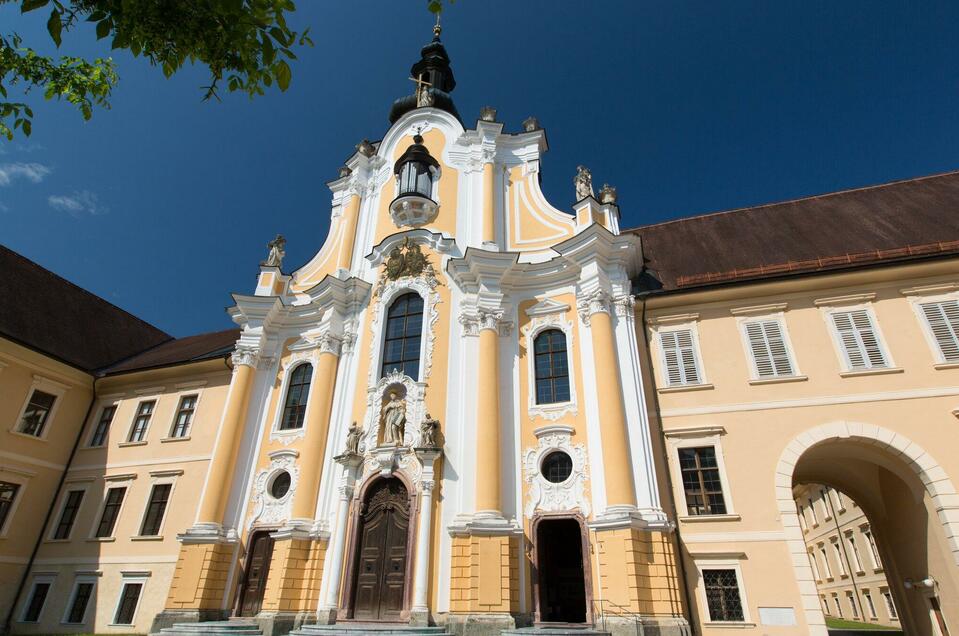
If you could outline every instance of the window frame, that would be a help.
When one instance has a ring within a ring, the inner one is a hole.
[[[825,542],[821,541],[816,544],[816,549],[823,560],[823,568],[825,572],[825,581],[835,581],[835,576],[828,556],[828,552],[825,547]]]
[[[878,551],[878,545],[875,540],[875,536],[870,524],[867,523],[860,526],[860,532],[863,536],[866,539],[871,566],[874,571],[884,571],[884,569],[881,558]]]
[[[120,400],[106,400],[99,405],[99,409],[94,413],[95,417],[91,418],[89,431],[85,448],[103,448],[108,446],[110,434],[117,420],[120,404]],[[114,410],[102,443],[98,444],[93,443],[105,411],[110,408]]]
[[[851,559],[852,563],[851,564],[855,569],[855,574],[860,575],[865,575],[865,569],[861,554],[856,540],[855,533],[852,529],[848,530],[844,531],[844,538],[847,543],[847,549],[852,551]]]
[[[160,441],[185,440],[189,440],[192,434],[192,430],[195,423],[201,400],[202,391],[198,389],[189,389],[181,391],[177,394],[175,407],[170,427],[167,436]],[[178,418],[182,406],[183,400],[190,397],[194,397],[194,403],[184,435],[174,435],[178,422]]]
[[[34,373],[32,382],[27,392],[18,414],[9,432],[16,435],[30,439],[46,441],[50,431],[54,426],[59,409],[70,387],[67,385]],[[19,430],[23,418],[28,408],[34,392],[38,390],[51,395],[55,398],[42,427],[40,435],[32,435]]]
[[[899,621],[899,611],[895,604],[895,601],[889,588],[880,588],[880,595],[883,597],[889,619],[892,620]]]
[[[654,336],[652,342],[656,352],[655,356],[659,363],[659,371],[662,382],[657,383],[659,392],[676,392],[685,390],[706,389],[712,388],[705,365],[701,347],[698,313],[679,317],[664,316],[656,319],[657,323],[652,328]],[[694,360],[699,377],[699,383],[670,384],[668,366],[662,341],[662,334],[676,331],[690,331]]]
[[[8,466],[0,469],[0,480],[9,483],[19,486],[18,490],[12,502],[6,518],[0,524],[0,539],[5,538],[7,535],[13,519],[17,513],[20,503],[23,499],[29,483],[29,479],[37,475],[34,472],[17,470],[17,472],[13,472],[12,468]]]
[[[109,627],[118,627],[135,626],[138,612],[146,591],[147,582],[151,573],[121,573],[121,579],[119,592],[110,619]],[[132,614],[130,623],[117,623],[118,615],[123,599],[126,586],[130,584],[139,584],[141,587]]]
[[[669,430],[663,431],[666,437],[668,453],[667,462],[673,478],[675,499],[680,513],[680,521],[686,522],[728,520],[733,521],[741,519],[734,504],[733,493],[728,476],[721,439],[726,432],[724,428],[717,426],[706,426],[696,428]],[[715,451],[717,464],[726,510],[725,514],[699,515],[690,514],[686,502],[678,451],[685,448],[706,447],[711,445]]]
[[[745,555],[736,555],[740,558],[722,558],[727,555],[713,559],[701,554],[699,556],[693,555],[695,565],[698,571],[700,583],[697,587],[697,595],[699,599],[701,616],[705,618],[703,625],[707,627],[732,626],[750,626],[754,625],[751,615],[740,559]],[[744,619],[735,621],[714,620],[709,611],[708,598],[706,591],[704,570],[733,570],[736,576],[738,591]]]
[[[571,371],[569,341],[568,335],[564,330],[553,327],[540,329],[533,339],[533,348],[530,354],[533,362],[534,376],[533,381],[535,393],[534,398],[537,406],[548,406],[568,404],[571,400],[570,381]],[[558,392],[555,385],[556,380],[565,377],[567,386],[567,399],[563,400],[556,399],[543,402],[539,402],[540,381],[550,382],[550,388],[555,397]],[[536,350],[537,342],[542,338],[549,337],[552,341],[552,334],[561,334],[558,338],[562,344],[562,349],[552,350],[553,342],[547,342],[548,350],[541,353]],[[538,377],[537,359],[544,356],[549,362],[549,376],[542,378]],[[556,374],[555,361],[561,354],[565,361],[566,375]]]
[[[750,315],[737,315],[737,325],[741,341],[748,363],[750,384],[762,384],[806,380],[806,376],[802,374],[796,352],[793,346],[783,310],[766,313],[758,313],[746,312]],[[760,375],[757,362],[753,352],[748,332],[748,324],[774,322],[778,324],[786,353],[791,369],[791,374],[767,376]],[[747,310],[738,310],[740,314]]]
[[[30,593],[25,597],[18,614],[19,618],[16,622],[28,624],[41,624],[44,612],[47,608],[49,602],[54,591],[54,587],[57,575],[54,573],[36,573],[33,578],[30,587]],[[45,584],[49,586],[43,602],[38,612],[36,620],[27,620],[26,615],[32,603],[38,585]]]
[[[907,296],[933,358],[933,364],[935,368],[951,368],[959,366],[959,361],[947,361],[943,353],[928,321],[921,307],[924,304],[948,302],[952,301],[959,302],[959,291],[952,291],[944,293],[935,293],[944,289],[955,289],[955,283],[945,285],[936,285],[925,288],[902,290],[901,293]]]
[[[837,561],[839,568],[839,574],[840,578],[846,578],[850,576],[850,573],[844,558],[843,557],[843,549],[841,543],[842,538],[837,536],[835,537],[830,537],[829,541]]]
[[[67,602],[65,606],[63,615],[60,622],[63,625],[86,625],[89,621],[89,616],[91,604],[94,604],[97,587],[98,576],[89,574],[76,574],[71,591],[67,598]],[[83,615],[80,622],[72,622],[68,620],[70,615],[79,590],[79,585],[87,583],[91,584],[92,588],[90,596],[84,609]]]
[[[576,360],[573,354],[573,323],[567,318],[570,305],[547,298],[526,309],[525,313],[530,319],[529,323],[521,328],[527,353],[527,411],[530,418],[541,417],[555,420],[567,413],[575,415],[578,411]],[[543,332],[552,329],[559,330],[565,333],[570,397],[569,401],[541,404],[536,403],[536,377],[534,347],[535,339]]]
[[[305,436],[309,424],[304,414],[303,426],[299,428],[287,429],[281,429],[286,400],[292,375],[296,369],[304,364],[311,364],[313,369],[310,381],[310,389],[304,409],[308,410],[313,393],[313,389],[315,385],[318,362],[315,353],[316,349],[312,348],[311,352],[294,351],[294,357],[286,362],[281,369],[283,377],[279,391],[279,396],[270,431],[271,440],[282,438]]]
[[[861,374],[891,372],[899,370],[889,348],[887,340],[880,325],[873,302],[866,302],[851,304],[837,303],[821,307],[823,319],[826,323],[830,338],[839,361],[841,374]],[[850,314],[858,311],[865,312],[885,364],[881,366],[854,367],[851,363],[834,317],[839,314]]]
[[[415,382],[419,382],[425,379],[424,370],[425,354],[429,332],[429,314],[431,307],[429,299],[417,289],[406,287],[398,289],[387,298],[383,299],[382,318],[379,327],[377,355],[377,363],[374,369],[376,381],[386,377],[383,373],[383,366],[386,352],[387,332],[390,316],[390,311],[395,303],[401,298],[409,294],[414,294],[420,297],[422,304],[422,313],[419,352],[417,360],[417,377],[411,379]]]
[[[103,493],[96,513],[93,520],[89,533],[88,539],[92,541],[110,541],[115,540],[120,521],[131,495],[133,483],[136,475],[132,474],[104,478],[104,484]],[[112,531],[110,535],[105,537],[98,537],[97,533],[106,507],[109,491],[116,488],[125,488],[126,491],[119,507]]]
[[[57,507],[57,514],[51,520],[50,526],[47,532],[47,542],[68,542],[72,540],[74,532],[76,528],[87,497],[87,492],[89,488],[89,481],[82,483],[68,481],[64,483],[63,489],[60,495]],[[60,538],[56,538],[56,533],[62,521],[70,493],[79,491],[82,493],[80,501],[66,537]]]
[[[169,517],[175,494],[178,477],[183,474],[182,470],[151,471],[151,480],[150,485],[139,521],[135,528],[136,533],[130,539],[135,540],[162,540],[164,536],[163,532],[167,521]],[[160,522],[157,534],[146,535],[142,533],[152,499],[154,488],[163,485],[169,485],[170,489]]]
[[[154,419],[157,413],[157,409],[159,402],[159,396],[138,400],[136,406],[126,438],[122,444],[129,445],[142,445],[148,442],[147,438]],[[133,438],[138,419],[141,415],[141,409],[143,404],[153,403],[146,425],[143,430],[142,436],[138,439]]]

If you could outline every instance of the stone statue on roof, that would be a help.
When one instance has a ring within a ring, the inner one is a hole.
[[[577,173],[574,178],[574,182],[576,197],[576,202],[588,197],[594,197],[592,185],[592,179],[590,171],[585,167],[581,165],[577,167]]]
[[[277,234],[275,238],[267,244],[269,251],[267,259],[260,264],[264,266],[278,267],[282,267],[282,261],[285,256],[285,246],[286,240],[281,234]]]

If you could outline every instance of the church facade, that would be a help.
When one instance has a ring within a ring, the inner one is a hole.
[[[78,312],[113,316],[107,348],[95,357],[75,342],[42,340],[27,319],[0,315],[0,391],[9,444],[0,454],[0,608],[14,633],[151,633],[177,625],[243,616],[249,629],[280,635],[310,625],[440,627],[455,634],[494,634],[528,626],[575,626],[621,634],[718,634],[731,627],[758,634],[826,634],[826,622],[793,492],[800,484],[827,484],[858,501],[873,530],[899,618],[910,634],[946,636],[959,628],[958,609],[943,600],[959,598],[959,449],[954,436],[959,400],[959,173],[626,230],[621,228],[615,188],[595,189],[584,167],[574,179],[576,202],[568,212],[550,205],[539,186],[546,134],[533,117],[511,133],[488,107],[469,129],[452,102],[453,73],[438,31],[412,69],[417,92],[394,103],[383,139],[360,144],[333,181],[330,234],[309,263],[287,271],[282,236],[271,242],[254,290],[234,295],[233,330],[176,340],[96,299],[83,297]],[[8,253],[16,277],[3,292],[12,296],[40,269]]]

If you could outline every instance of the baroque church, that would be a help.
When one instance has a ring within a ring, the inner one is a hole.
[[[0,247],[0,520],[0,606],[5,632],[248,636],[388,633],[477,635],[529,633],[717,635],[732,627],[748,634],[825,635],[835,617],[881,622],[916,636],[959,635],[959,277],[959,172],[624,229],[614,187],[595,188],[588,169],[578,168],[572,209],[554,208],[539,188],[546,134],[533,116],[511,131],[489,106],[464,119],[454,104],[455,77],[438,28],[412,68],[417,90],[393,104],[382,140],[362,141],[331,182],[330,233],[311,260],[293,271],[284,265],[284,237],[271,240],[254,289],[233,294],[232,330],[177,339]]]

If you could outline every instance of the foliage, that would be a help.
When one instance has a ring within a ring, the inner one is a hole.
[[[292,77],[289,61],[296,59],[295,46],[313,46],[307,29],[298,34],[287,23],[287,15],[295,11],[293,0],[209,0],[197,1],[165,0],[0,0],[0,4],[18,1],[22,13],[49,8],[47,31],[58,48],[64,35],[82,21],[93,23],[97,39],[109,38],[113,49],[129,50],[136,57],[143,57],[169,77],[188,63],[205,65],[210,71],[210,84],[204,87],[204,99],[217,98],[221,82],[225,82],[228,92],[241,91],[252,97],[264,94],[264,90],[274,84],[282,91],[288,90]],[[21,39],[14,35],[0,38],[0,98],[6,100],[10,85],[23,84],[25,94],[35,87],[43,87],[45,98],[62,98],[78,106],[85,119],[91,118],[93,105],[109,108],[109,98],[118,78],[111,58],[91,61],[65,56],[56,61],[21,45]],[[33,112],[24,102],[0,101],[0,133],[10,139],[18,127],[26,136],[31,133]]]
[[[880,625],[872,623],[868,623],[826,616],[825,620],[828,629],[869,630],[882,631],[892,635],[901,635],[902,631],[897,628]]]

